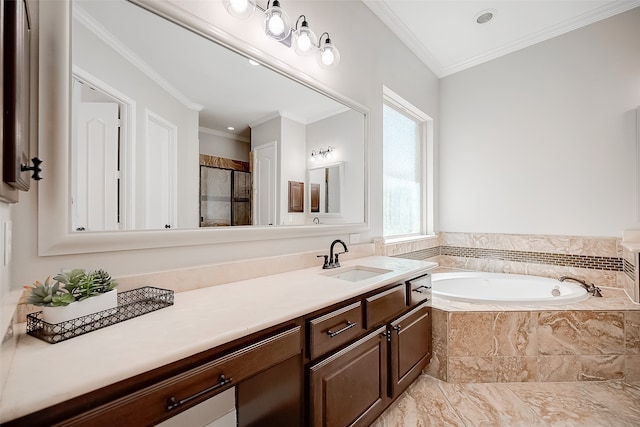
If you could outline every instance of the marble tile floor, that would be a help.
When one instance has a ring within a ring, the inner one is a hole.
[[[510,383],[472,383],[456,384],[444,382],[427,375],[423,375],[373,423],[371,427],[420,427],[437,426],[474,427],[478,426],[495,427],[541,427],[545,426],[572,427],[640,427],[640,382],[629,383],[622,381],[548,383],[532,382]]]

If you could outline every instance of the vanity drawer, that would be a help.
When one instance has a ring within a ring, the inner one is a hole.
[[[309,329],[309,355],[310,359],[314,359],[358,337],[362,332],[362,303],[359,301],[342,308],[328,313],[324,315],[310,320],[308,325]]]
[[[367,329],[371,328],[388,320],[406,309],[406,288],[404,284],[399,284],[388,290],[369,297],[365,301],[366,325]]]
[[[431,299],[432,292],[431,273],[426,273],[417,277],[410,279],[405,282],[407,287],[407,298],[409,306],[414,306],[423,301]]]
[[[297,326],[256,342],[233,352],[154,384],[84,413],[65,422],[65,425],[98,427],[103,426],[111,427],[115,419],[122,425],[153,425],[203,401],[225,390],[254,375],[290,358],[301,353],[301,327]]]

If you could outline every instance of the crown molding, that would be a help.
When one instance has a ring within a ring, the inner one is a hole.
[[[484,53],[460,62],[446,66],[442,65],[434,56],[415,36],[411,31],[392,10],[385,1],[363,0],[366,6],[374,12],[383,22],[439,79],[530,46],[551,38],[555,37],[640,6],[640,0],[626,1],[615,1],[543,30],[521,38]]]
[[[200,111],[205,107],[192,101],[172,85],[157,72],[148,64],[132,51],[116,37],[105,28],[80,6],[77,2],[73,2],[72,8],[73,12],[73,19],[85,27],[139,70],[157,84],[188,108],[196,111]]]
[[[417,38],[392,10],[385,1],[369,0],[362,0],[367,7],[374,12],[374,13],[417,57],[439,78],[443,77],[444,70],[441,64],[435,57]]]

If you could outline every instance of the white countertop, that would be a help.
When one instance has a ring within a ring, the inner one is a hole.
[[[108,385],[287,321],[402,279],[413,277],[418,272],[434,268],[438,265],[432,262],[377,256],[372,256],[343,262],[342,271],[356,265],[387,269],[393,271],[366,280],[351,282],[329,277],[323,274],[339,271],[316,267],[174,294],[174,305],[97,331],[55,344],[50,344],[25,334],[23,326],[0,402],[0,423],[25,415]]]

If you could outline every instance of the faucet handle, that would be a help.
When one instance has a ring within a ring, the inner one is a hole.
[[[320,258],[324,257],[324,260],[323,269],[328,269],[329,267],[328,255],[317,255],[318,258]]]
[[[339,255],[342,254],[346,253],[344,252],[339,252],[341,253],[336,253],[334,254],[334,258],[333,263],[335,267],[340,267],[339,259]]]

